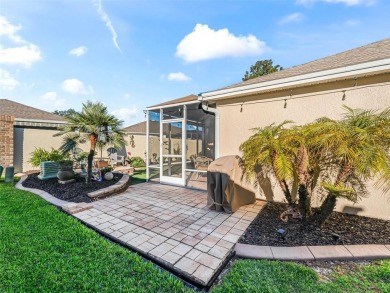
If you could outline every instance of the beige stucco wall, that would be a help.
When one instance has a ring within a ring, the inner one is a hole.
[[[220,156],[240,154],[239,149],[240,144],[253,134],[252,128],[263,127],[273,123],[279,123],[285,120],[292,120],[299,124],[304,124],[324,116],[335,119],[340,118],[343,111],[342,104],[352,108],[373,109],[382,109],[390,107],[390,73],[368,78],[358,78],[356,87],[353,80],[328,83],[309,87],[277,92],[250,96],[217,102],[217,109],[220,114]],[[370,196],[354,206],[351,202],[340,201],[337,208],[342,211],[347,205],[363,209],[357,214],[390,219],[390,203],[388,199],[390,195],[384,196],[380,190],[376,189],[369,184]],[[282,194],[276,185],[272,183],[276,200],[282,200]],[[266,198],[258,192],[257,192],[258,198]],[[284,109],[285,99],[287,100],[287,107]],[[343,100],[343,90],[345,90],[345,100]]]
[[[58,149],[61,145],[62,141],[62,137],[53,137],[53,135],[59,131],[55,130],[35,129],[23,128],[23,148],[22,152],[23,156],[23,172],[31,170],[35,170],[40,168],[35,168],[31,166],[31,164],[27,161],[31,158],[31,153],[37,148],[41,147],[47,150],[51,150],[51,148]]]

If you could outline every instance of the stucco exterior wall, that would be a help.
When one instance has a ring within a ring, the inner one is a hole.
[[[295,88],[291,91],[287,90],[278,92],[262,94],[226,100],[217,103],[217,109],[220,114],[220,156],[241,154],[239,150],[239,145],[253,134],[253,128],[266,126],[272,123],[280,123],[286,120],[291,120],[299,124],[304,124],[324,116],[336,119],[340,118],[343,112],[343,105],[353,108],[372,109],[378,110],[390,107],[390,73],[359,79],[355,81],[351,80],[335,82],[302,88]],[[353,208],[358,208],[360,215],[390,219],[390,203],[388,199],[390,195],[384,196],[381,191],[375,188],[369,183],[370,196],[355,205],[346,201],[340,201],[336,209],[341,211],[346,209],[353,212]],[[282,193],[274,183],[270,183],[277,201],[282,199]],[[258,190],[256,195],[260,198],[266,198]]]
[[[59,132],[56,130],[40,129],[34,129],[24,128],[23,131],[22,152],[23,172],[40,169],[38,168],[32,167],[30,163],[28,163],[32,152],[37,148],[41,147],[47,150],[51,150],[51,148],[57,149],[61,146],[62,142],[62,137],[53,137],[53,133],[54,134]]]

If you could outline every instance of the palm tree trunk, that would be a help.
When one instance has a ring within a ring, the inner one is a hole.
[[[337,202],[337,198],[334,194],[330,192],[324,201],[319,209],[318,213],[315,215],[314,220],[317,224],[321,226],[330,216],[332,213],[335,207]],[[346,183],[346,182],[352,173],[353,172],[353,168],[348,162],[344,162],[344,163],[339,171],[338,175],[335,182],[335,186],[341,183]]]
[[[87,172],[86,183],[87,185],[90,184],[92,176],[92,169],[93,157],[94,157],[97,140],[97,138],[94,134],[90,135],[90,151],[88,157]]]
[[[297,159],[297,170],[299,185],[298,191],[299,197],[299,209],[301,213],[303,222],[306,222],[308,217],[311,215],[311,191],[307,188],[308,184],[309,177],[308,170],[309,161],[307,148],[302,144],[298,150]]]
[[[274,166],[275,166],[275,162],[277,158],[277,153],[274,151],[271,157],[272,166],[274,173],[281,188],[289,205],[293,205],[294,203],[292,199],[292,196],[287,183],[284,179],[279,178],[276,174]]]

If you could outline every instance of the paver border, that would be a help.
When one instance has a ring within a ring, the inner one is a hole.
[[[375,245],[377,253],[372,250],[373,244],[357,245],[339,245],[317,246],[303,246],[285,247],[263,246],[252,245],[237,243],[235,247],[236,256],[242,258],[260,259],[281,260],[291,260],[295,261],[302,260],[366,260],[390,258],[390,245]],[[294,250],[294,256],[290,258],[285,255]],[[359,250],[359,253],[353,253],[348,249]],[[298,252],[302,250],[302,254]]]
[[[27,179],[28,175],[25,174],[21,176],[20,180],[16,183],[15,187],[18,189],[28,191],[33,193],[37,195],[54,205],[61,208],[65,205],[73,203],[73,202],[66,201],[59,199],[44,191],[39,189],[23,187],[22,183]],[[130,177],[128,174],[123,174],[122,178],[116,183],[108,187],[89,193],[88,192],[88,196],[94,199],[108,196],[116,193],[127,187]],[[95,194],[92,197],[91,194]]]

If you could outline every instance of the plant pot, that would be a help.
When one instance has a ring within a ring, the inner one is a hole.
[[[75,173],[73,170],[73,166],[69,164],[67,164],[61,165],[60,163],[60,168],[57,174],[58,179],[61,181],[68,181],[74,179],[75,175]]]
[[[98,161],[97,164],[98,168],[102,168],[107,167],[109,166],[108,161]]]

